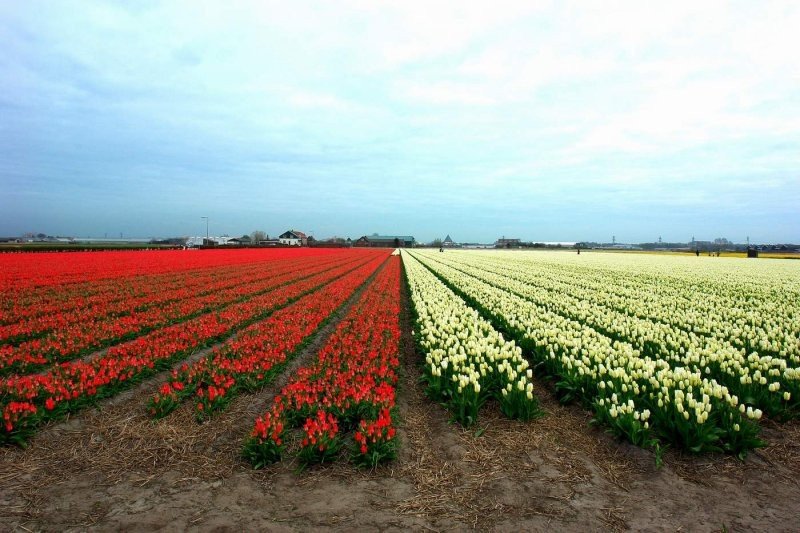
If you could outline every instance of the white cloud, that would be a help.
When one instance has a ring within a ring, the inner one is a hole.
[[[425,83],[417,82],[406,83],[400,82],[397,90],[399,97],[408,101],[428,105],[438,105],[459,104],[484,106],[496,104],[497,100],[493,97],[488,95],[479,87],[464,83],[442,82]]]
[[[352,102],[338,97],[334,95],[322,92],[307,91],[296,89],[285,90],[287,101],[292,105],[297,107],[314,109],[340,111],[350,111],[355,110],[359,107]]]

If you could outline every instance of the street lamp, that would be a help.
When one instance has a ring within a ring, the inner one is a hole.
[[[208,225],[209,221],[209,217],[207,216],[201,216],[201,219],[205,219],[206,223],[206,240],[205,244],[208,245],[209,243],[209,229]]]

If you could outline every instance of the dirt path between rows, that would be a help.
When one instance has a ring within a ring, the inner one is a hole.
[[[796,421],[781,425],[766,423],[764,436],[771,446],[751,455],[744,463],[728,456],[687,457],[668,450],[663,468],[656,470],[652,454],[620,442],[588,424],[591,416],[578,406],[560,406],[543,383],[537,389],[547,416],[529,423],[506,420],[491,403],[482,411],[478,425],[467,430],[449,423],[444,408],[424,398],[407,309],[402,315],[402,369],[398,400],[400,453],[395,462],[368,472],[342,462],[298,472],[298,464],[287,460],[260,471],[253,471],[239,458],[241,440],[295,367],[309,360],[347,310],[343,307],[277,381],[257,394],[236,397],[227,410],[200,426],[187,405],[156,423],[147,417],[143,404],[159,383],[153,379],[131,390],[125,401],[110,401],[67,422],[44,428],[26,450],[8,448],[0,450],[0,530],[203,531],[413,530],[582,531],[637,530],[660,531],[797,531],[800,523],[800,425]]]

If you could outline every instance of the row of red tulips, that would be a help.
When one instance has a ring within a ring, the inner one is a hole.
[[[111,316],[104,319],[99,318],[70,324],[44,337],[30,340],[15,346],[10,345],[0,346],[0,375],[38,371],[46,364],[71,360],[101,348],[141,335],[158,328],[185,321],[201,314],[220,309],[237,302],[241,302],[285,284],[317,273],[332,266],[330,262],[319,263],[312,259],[305,259],[300,262],[296,261],[272,263],[270,267],[259,274],[245,277],[242,282],[226,289],[222,287],[209,293],[149,307],[123,316]]]
[[[309,337],[378,267],[386,258],[386,253],[380,253],[366,264],[313,293],[307,295],[272,315],[267,319],[254,324],[192,365],[185,365],[174,371],[170,380],[164,384],[150,402],[150,412],[155,417],[163,417],[189,398],[194,398],[194,408],[199,419],[209,416],[215,411],[224,408],[232,398],[242,391],[252,391],[269,382],[302,346]]]
[[[127,277],[196,270],[211,267],[219,267],[255,263],[277,259],[348,253],[338,249],[305,248],[287,249],[260,249],[197,251],[175,250],[151,251],[110,251],[100,252],[36,253],[0,254],[0,294],[18,296],[33,292],[47,291],[50,287],[60,291],[69,284],[99,281],[103,279],[120,280]]]
[[[278,460],[285,452],[286,432],[293,427],[302,427],[298,456],[303,464],[328,461],[338,456],[346,440],[344,435],[352,431],[352,458],[356,463],[372,466],[395,457],[396,436],[392,415],[395,404],[395,388],[399,363],[400,257],[393,256],[368,287],[320,351],[315,363],[300,369],[274,400],[271,409],[256,420],[254,427],[244,446],[244,455],[257,469]]]
[[[272,252],[264,251],[259,259],[233,265],[212,265],[197,269],[188,270],[177,265],[175,271],[140,274],[113,278],[89,278],[82,282],[14,289],[0,293],[0,324],[9,326],[14,325],[22,326],[25,321],[40,319],[50,316],[67,315],[97,306],[107,307],[112,302],[118,302],[124,305],[123,310],[136,306],[135,299],[155,294],[186,290],[191,286],[202,287],[203,282],[214,283],[222,279],[234,280],[236,276],[269,267],[271,263],[310,259],[309,254],[291,254],[281,249]],[[60,259],[62,263],[69,264],[74,255],[33,254],[42,258]],[[330,251],[322,251],[312,257],[322,259],[330,256],[341,255]],[[13,279],[11,273],[1,272],[0,283]],[[108,262],[107,256],[103,254],[93,254],[101,264]],[[188,260],[194,254],[188,253],[180,257]]]
[[[26,290],[14,295],[14,299],[4,299],[0,308],[0,338],[8,338],[13,336],[7,332],[12,326],[25,332],[28,328],[33,333],[45,330],[51,320],[61,317],[68,318],[76,312],[93,312],[94,307],[108,308],[110,313],[117,312],[115,305],[125,305],[120,311],[137,307],[136,303],[138,299],[152,297],[157,294],[179,292],[191,288],[186,284],[195,281],[199,283],[213,283],[235,272],[261,268],[261,264],[242,265],[221,267],[212,267],[190,272],[180,271],[150,275],[143,275],[118,279],[103,279],[58,286],[49,286],[39,290]],[[54,323],[51,329],[62,324]]]
[[[94,284],[83,284],[60,291],[57,298],[43,298],[21,305],[17,315],[6,315],[9,323],[0,325],[0,343],[18,343],[28,339],[42,336],[51,331],[61,329],[75,323],[126,315],[168,302],[182,300],[252,282],[267,275],[273,266],[286,264],[289,260],[202,270],[196,273],[178,272],[167,275],[139,276],[122,281],[102,280]]]
[[[218,341],[285,306],[307,293],[323,286],[374,259],[375,254],[364,254],[356,264],[352,264],[352,256],[342,255],[344,265],[304,279],[287,283],[275,290],[182,323],[158,330],[129,342],[112,347],[103,354],[88,361],[76,361],[55,366],[44,374],[9,377],[0,382],[0,406],[4,424],[0,430],[0,442],[21,442],[27,439],[39,423],[77,410],[101,397],[110,396],[137,379],[141,379],[169,366],[175,361],[198,349]]]

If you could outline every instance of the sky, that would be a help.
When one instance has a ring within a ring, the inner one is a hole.
[[[0,237],[32,232],[83,237],[155,237],[204,235],[207,215],[210,234],[240,235],[261,229],[274,236],[292,227],[320,238],[378,233],[412,235],[422,242],[450,235],[456,242],[491,242],[502,236],[537,241],[601,241],[634,242],[707,240],[722,237],[738,242],[800,242],[800,2],[698,2],[601,1],[385,2],[347,0],[334,2],[63,1],[0,1]]]

